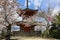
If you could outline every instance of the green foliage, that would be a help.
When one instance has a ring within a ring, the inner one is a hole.
[[[55,30],[50,30],[50,37],[60,39],[60,34],[59,29],[53,29]]]
[[[55,38],[60,39],[60,32],[58,31],[60,31],[59,27],[60,27],[59,24],[60,26],[60,13],[57,13],[59,14],[54,17],[57,19],[53,20],[56,24],[54,24],[59,26],[56,28],[57,29],[52,28],[54,29],[50,29],[49,34],[51,37]],[[55,27],[54,25],[53,27]]]
[[[45,31],[41,34],[43,38],[47,38],[48,36],[48,31]]]
[[[60,13],[57,13],[59,14],[55,16],[56,19],[52,21],[57,24],[54,24],[59,26],[56,28],[53,28],[56,26],[52,26],[52,27],[49,31],[49,33],[50,37],[60,39],[60,31],[59,27],[60,27],[59,24],[60,26]]]
[[[58,24],[60,24],[60,14],[59,12],[57,16],[56,14],[56,18],[55,22]]]

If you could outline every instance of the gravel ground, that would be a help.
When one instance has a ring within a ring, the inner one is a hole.
[[[11,39],[23,40],[56,40],[58,39],[53,39],[49,38],[51,39],[47,38],[49,39],[45,38],[41,38],[40,34],[39,37],[38,35],[37,37],[35,33],[32,37],[30,33],[26,33],[24,32],[19,34],[17,35],[19,36],[12,36]],[[1,39],[4,40],[6,39]],[[29,35],[29,36],[28,37],[28,35]]]
[[[58,40],[56,39],[49,39],[37,37],[26,37],[14,36],[16,37],[11,37],[11,39],[23,40]],[[4,38],[3,40],[5,40]]]

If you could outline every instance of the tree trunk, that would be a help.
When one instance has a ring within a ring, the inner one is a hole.
[[[10,23],[8,27],[7,25],[7,29],[6,40],[10,40],[11,32],[11,25]]]

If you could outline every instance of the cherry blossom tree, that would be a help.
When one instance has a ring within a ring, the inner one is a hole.
[[[41,6],[38,6],[39,10],[37,14],[38,17],[43,17],[47,22],[46,32],[49,34],[49,31],[51,27],[51,23],[53,19],[53,16],[52,15],[54,10],[54,6],[53,8],[50,4],[46,5],[48,6],[47,9],[48,10],[42,9],[41,10],[42,3]],[[35,16],[35,18],[36,18],[36,17]]]
[[[6,40],[10,40],[10,35],[11,29],[11,25],[16,22],[22,21],[22,18],[18,15],[17,10],[19,5],[16,0],[0,0],[0,24],[1,28],[3,25],[3,27],[7,27],[7,31]]]

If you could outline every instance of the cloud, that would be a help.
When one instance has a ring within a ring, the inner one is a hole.
[[[34,4],[33,2],[34,6],[35,7],[33,8],[38,9],[38,7],[40,7],[42,0],[34,0]]]
[[[31,3],[31,2],[29,2],[28,4],[30,7]]]
[[[35,5],[34,6],[34,9],[38,9],[38,7],[40,7],[43,3],[46,7],[47,6],[50,4],[52,6],[56,6],[57,8],[60,4],[60,0],[27,0],[29,1],[28,4],[29,6],[33,6],[31,4]],[[26,0],[25,1],[24,7],[25,6],[26,8]],[[46,2],[46,6],[45,4]]]
[[[25,5],[25,8],[27,4],[26,0],[25,1],[24,7]]]
[[[29,0],[29,2],[33,3],[33,0]]]
[[[60,0],[49,0],[49,2],[51,5],[54,4],[57,6],[59,6],[60,4]]]
[[[32,0],[28,0],[28,6],[29,6],[34,2]],[[24,6],[26,7],[27,3],[27,1],[25,0],[25,2]]]
[[[55,7],[52,13],[52,16],[57,15],[60,10],[60,7]]]
[[[28,5],[31,6],[29,5],[34,4],[34,8],[37,9],[39,8],[37,7],[41,5],[41,1],[43,0],[28,0]],[[25,5],[24,3],[25,7],[27,2],[26,1],[26,0],[25,1]]]
[[[58,3],[60,2],[60,0],[50,0],[51,2]]]
[[[52,13],[52,16],[57,15],[60,9],[60,0],[50,0],[48,1],[50,5],[54,5],[54,9]]]

